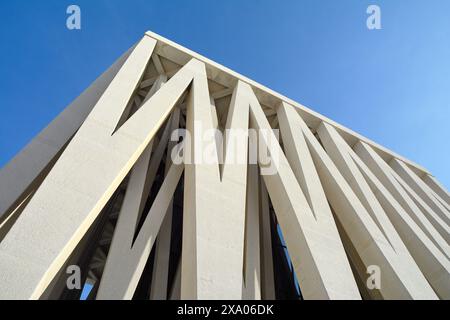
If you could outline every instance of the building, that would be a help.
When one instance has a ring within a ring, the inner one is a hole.
[[[78,299],[82,289],[68,287],[78,282],[92,286],[89,298],[106,299],[349,299],[450,299],[450,195],[427,170],[321,115],[263,86],[151,32],[147,32],[141,40],[121,57],[0,171],[0,299]]]

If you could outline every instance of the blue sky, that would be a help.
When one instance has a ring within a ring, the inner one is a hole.
[[[309,107],[426,167],[449,188],[450,184],[450,147],[450,0],[398,0],[394,1],[334,0],[305,0],[281,1],[229,0],[225,1],[205,0],[175,1],[121,0],[57,0],[35,1],[13,1],[0,1],[0,72],[0,167],[4,165],[121,54],[140,38],[146,30],[151,30],[204,55]],[[82,30],[69,31],[66,27],[66,9],[71,3],[81,6]],[[366,9],[371,3],[381,7],[382,30],[368,30],[366,26]]]

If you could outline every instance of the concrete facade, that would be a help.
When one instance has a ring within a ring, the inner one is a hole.
[[[82,288],[70,290],[66,285],[71,276],[67,268],[74,265],[80,268],[80,282],[93,285],[88,299],[446,299],[450,299],[450,194],[427,170],[321,115],[247,78],[151,32],[147,33],[0,171],[0,299],[78,299]],[[218,133],[206,148],[203,140],[208,132]],[[174,134],[181,129],[186,133],[182,138]],[[230,139],[229,132],[241,134]],[[175,155],[185,161],[177,163]]]

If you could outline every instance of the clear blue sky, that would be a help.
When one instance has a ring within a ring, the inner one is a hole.
[[[393,1],[333,0],[254,1],[250,0],[191,0],[187,1],[111,0],[56,0],[34,1],[0,1],[0,109],[0,167],[6,163],[122,53],[141,37],[146,30],[151,30],[204,55],[301,103],[364,135],[427,168],[449,188],[450,184],[450,127],[450,0],[397,0]],[[80,5],[82,12],[82,31],[69,31],[66,27],[66,7],[71,4]],[[371,3],[381,7],[382,30],[368,30],[366,26],[366,8]]]

